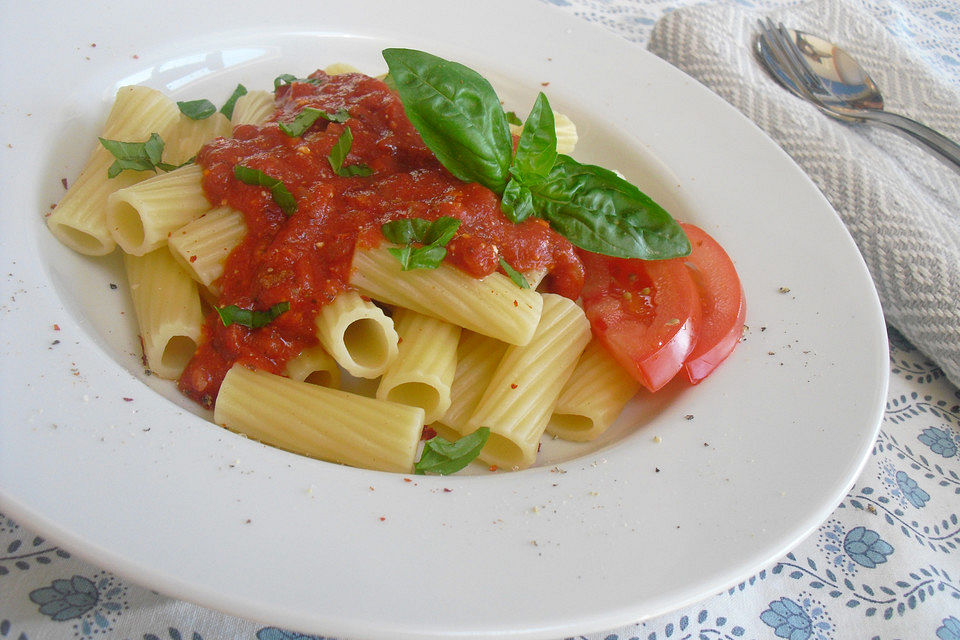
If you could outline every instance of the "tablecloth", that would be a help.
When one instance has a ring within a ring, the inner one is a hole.
[[[748,579],[706,600],[627,627],[602,631],[583,630],[587,640],[744,639],[835,640],[849,638],[960,640],[960,391],[945,378],[941,370],[894,329],[890,328],[890,386],[883,423],[862,475],[828,520],[797,547]],[[154,593],[87,563],[0,513],[0,639],[39,640],[67,638],[145,640],[213,639],[302,640],[320,638],[240,619]],[[848,0],[880,21],[892,35],[911,47],[943,79],[960,89],[960,7],[951,0]],[[645,44],[656,21],[671,10],[700,3],[693,0],[550,0],[556,8],[605,27],[636,43]],[[721,0],[727,4],[763,9],[798,4],[799,0]]]

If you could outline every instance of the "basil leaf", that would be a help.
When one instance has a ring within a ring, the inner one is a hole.
[[[414,218],[395,220],[382,225],[381,230],[386,238],[390,241],[404,246],[389,249],[387,250],[399,260],[403,271],[415,269],[435,269],[440,265],[447,252],[445,246],[453,237],[460,224],[460,220],[447,216],[443,216],[432,222],[419,218]],[[411,242],[424,243],[421,247],[410,247]]]
[[[241,84],[238,84],[234,91],[221,108],[220,111],[227,119],[232,119],[233,112],[237,101],[242,96],[247,94],[247,90],[245,86]]]
[[[333,114],[327,113],[319,109],[310,107],[306,107],[289,123],[279,123],[279,129],[289,137],[297,137],[301,136],[319,119],[324,119],[331,122],[344,123],[350,118],[349,114],[345,109],[341,108]]]
[[[545,95],[540,92],[523,127],[510,170],[511,174],[527,185],[546,177],[555,163],[557,156],[557,139],[554,114]]]
[[[419,248],[413,248],[409,255],[407,262],[403,270],[424,269],[437,269],[446,255],[447,251],[445,247],[433,245],[427,245]]]
[[[452,239],[460,225],[460,220],[447,216],[441,216],[431,224],[424,234],[421,241],[425,244],[437,246],[444,246]]]
[[[508,276],[516,285],[522,289],[529,289],[530,285],[524,276],[509,265],[504,258],[500,257],[498,262]]]
[[[289,310],[289,302],[281,302],[273,305],[265,311],[259,310],[244,309],[234,305],[216,308],[216,310],[220,317],[225,327],[235,323],[250,328],[259,328],[264,326],[283,313]]]
[[[173,165],[168,163],[162,162],[157,163],[156,167],[166,172],[169,172],[177,169],[194,163],[197,156],[193,156],[182,163],[178,165]]]
[[[353,138],[351,128],[346,126],[328,155],[328,161],[335,174],[342,177],[363,176],[371,175],[373,172],[368,166],[361,164],[350,165],[344,166],[343,163],[348,155],[352,146]]]
[[[450,475],[464,468],[477,457],[489,438],[489,427],[482,427],[452,443],[439,436],[435,436],[426,442],[419,461],[415,465],[415,474],[422,475],[428,473],[433,473],[441,475]]]
[[[282,181],[259,170],[236,164],[234,168],[234,175],[240,181],[248,185],[265,187],[269,190],[274,201],[288,217],[297,210],[297,201],[285,186]]]
[[[291,74],[282,74],[274,79],[274,86],[275,90],[284,84],[291,84],[295,82],[307,83],[317,85],[322,85],[324,81],[317,78],[299,78]]]
[[[401,247],[394,247],[388,248],[388,252],[398,259],[401,264],[402,271],[418,269],[436,269],[442,262],[447,252],[445,247],[433,245],[428,245],[420,247],[414,247],[408,244]]]
[[[514,111],[505,112],[505,116],[507,120],[508,124],[516,126],[522,126],[523,122],[517,115]]]
[[[108,178],[114,178],[124,170],[147,171],[156,171],[157,165],[161,163],[161,158],[164,147],[164,142],[157,133],[152,133],[149,139],[144,142],[126,142],[99,138],[101,145],[111,153],[115,159],[114,163],[108,168]]]
[[[531,216],[536,216],[537,212],[534,208],[532,194],[529,188],[523,185],[515,179],[511,179],[508,183],[502,195],[501,204],[501,209],[509,220],[515,223],[519,223]]]
[[[177,104],[180,110],[184,115],[193,120],[200,120],[208,118],[217,112],[215,105],[207,99],[200,99],[191,101],[178,101]]]
[[[391,242],[398,244],[409,244],[412,242],[423,242],[423,239],[431,225],[429,221],[419,218],[410,218],[408,219],[400,219],[389,222],[382,225],[381,230],[386,238]]]
[[[456,177],[467,182],[476,182],[498,193],[502,192],[509,178],[508,172],[512,157],[512,140],[507,122],[498,98],[488,81],[474,71],[462,65],[419,51],[407,49],[387,49],[382,52],[408,117],[426,144],[444,166]]]
[[[691,249],[689,242],[681,227],[666,211],[636,187],[609,170],[597,166],[581,164],[561,153],[550,173],[539,183],[528,186],[534,206],[540,216],[548,221],[553,228],[575,245],[592,252],[610,256],[650,260],[665,259],[688,255]]]

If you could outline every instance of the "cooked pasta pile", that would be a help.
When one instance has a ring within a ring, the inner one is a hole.
[[[413,471],[425,426],[451,443],[485,428],[490,432],[478,458],[501,469],[522,469],[534,464],[543,433],[578,442],[596,438],[608,428],[640,386],[593,337],[583,310],[570,296],[537,290],[550,268],[512,269],[494,246],[495,270],[479,277],[462,266],[469,256],[462,226],[448,246],[462,264],[441,261],[435,268],[407,268],[401,258],[441,244],[427,235],[407,248],[383,237],[380,223],[357,230],[347,277],[340,284],[316,285],[311,300],[272,300],[262,268],[258,274],[264,295],[253,304],[237,292],[224,270],[239,270],[240,254],[266,253],[277,239],[250,248],[252,217],[222,199],[211,203],[211,144],[278,128],[277,121],[300,112],[317,83],[296,81],[285,84],[287,111],[279,110],[273,93],[255,90],[239,98],[228,116],[220,112],[198,120],[183,114],[176,103],[157,91],[141,86],[121,87],[103,129],[102,140],[149,144],[153,135],[164,141],[161,167],[113,169],[118,155],[99,145],[48,221],[49,228],[62,243],[84,255],[101,256],[120,248],[148,368],[157,376],[178,381],[187,394],[213,410],[213,422],[270,445],[315,458],[366,468],[407,473]],[[321,215],[313,209],[287,213],[277,185],[263,169],[252,179],[236,172],[245,189],[265,203],[277,236],[295,216]],[[287,351],[247,357],[239,346],[226,357],[215,336],[229,334],[239,344],[266,330],[283,331],[295,319],[308,319],[310,331],[274,341]],[[339,179],[358,186],[378,165],[365,169],[347,152],[333,170],[361,167]],[[379,380],[373,398],[338,389],[348,377]],[[559,115],[556,126],[562,153],[571,153],[577,137],[573,123]],[[338,121],[327,112],[326,131],[363,131],[357,120]],[[401,155],[420,154],[419,141],[392,143]],[[215,365],[197,359],[204,348],[220,355]],[[289,259],[292,270],[312,257],[304,255]],[[445,220],[432,209],[423,224]],[[317,151],[303,144],[294,150],[306,156]],[[322,241],[308,251],[324,252]],[[390,221],[411,217],[391,213]]]

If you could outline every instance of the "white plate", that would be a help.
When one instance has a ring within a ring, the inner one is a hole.
[[[801,171],[763,134],[705,88],[634,45],[540,3],[486,2],[449,8],[446,2],[386,3],[233,2],[228,13],[184,0],[161,3],[15,3],[5,7],[2,38],[2,286],[0,495],[3,512],[101,566],[161,592],[278,626],[339,637],[400,639],[500,634],[505,637],[553,638],[623,625],[695,601],[744,579],[795,544],[827,517],[857,476],[879,424],[886,390],[886,338],[880,308],[866,269],[839,219]],[[116,261],[80,257],[59,245],[47,232],[42,216],[62,194],[61,179],[76,176],[118,85],[141,81],[182,99],[208,97],[221,103],[237,82],[264,88],[279,73],[303,74],[335,61],[347,61],[374,74],[386,70],[378,51],[387,46],[410,46],[454,58],[486,74],[512,109],[524,113],[541,89],[580,125],[580,158],[621,170],[683,219],[699,224],[716,236],[736,260],[749,301],[747,338],[723,367],[697,388],[677,383],[653,397],[643,394],[610,435],[591,447],[551,447],[539,467],[519,473],[445,478],[404,477],[335,466],[263,447],[206,423],[167,383],[144,377]]]

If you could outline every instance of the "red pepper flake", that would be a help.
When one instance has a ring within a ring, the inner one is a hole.
[[[67,178],[61,178],[61,183],[64,189],[67,190],[68,190],[68,182]]]
[[[515,383],[511,383],[510,388],[513,389],[517,389],[518,387],[519,386]]]
[[[403,480],[408,483],[412,482],[412,479],[407,477],[404,477]]]
[[[133,398],[129,397],[123,397],[123,401],[128,402],[132,402],[133,400]]]
[[[383,522],[387,519],[383,516],[382,516],[378,519],[382,522]]]
[[[52,326],[53,330],[58,331],[60,331],[60,326],[57,324],[53,324]]]
[[[192,263],[196,261],[197,260],[197,256],[195,255],[191,255],[189,259],[189,262]]]
[[[513,303],[515,307],[519,307],[518,301],[516,300],[514,300]]]
[[[494,472],[498,470],[498,466],[496,465],[490,465],[488,469],[490,470],[488,471]]]
[[[448,488],[443,488],[443,492],[448,493],[453,491],[452,489]]]
[[[429,440],[437,435],[436,430],[429,426],[424,426],[422,432],[421,436],[421,440]]]

